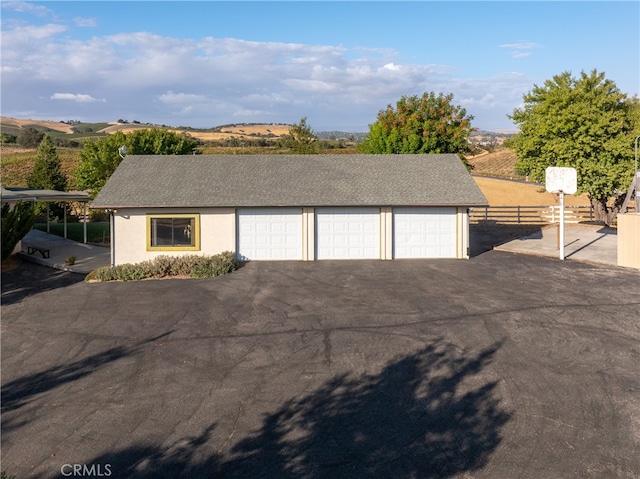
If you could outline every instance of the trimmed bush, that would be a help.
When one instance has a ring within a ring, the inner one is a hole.
[[[85,279],[99,281],[124,281],[181,276],[188,276],[194,278],[205,278],[218,276],[232,272],[239,268],[242,264],[234,252],[227,251],[213,256],[202,256],[194,255],[174,256],[160,255],[153,259],[135,264],[124,264],[111,267],[101,267],[91,272]]]
[[[239,262],[234,252],[226,252],[224,253],[210,257],[196,265],[191,271],[190,276],[196,278],[213,277],[226,274],[236,270],[239,266]]]

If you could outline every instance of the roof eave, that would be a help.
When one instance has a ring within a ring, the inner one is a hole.
[[[285,204],[281,205],[267,204],[223,205],[153,205],[150,204],[144,205],[108,204],[90,204],[88,208],[95,209],[158,209],[162,208],[181,209],[198,209],[223,208],[227,209],[231,208],[235,209],[240,208],[338,208],[342,207],[346,208],[363,207],[464,207],[488,207],[489,203],[467,202],[456,202],[452,203],[421,203],[399,204],[365,204],[361,203],[355,204]]]

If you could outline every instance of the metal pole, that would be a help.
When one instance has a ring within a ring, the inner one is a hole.
[[[87,202],[84,202],[84,214],[83,212],[84,219],[83,228],[84,240],[84,244],[88,243],[87,242]]]
[[[634,147],[634,170],[635,192],[635,214],[640,214],[640,200],[639,196],[640,186],[638,183],[640,182],[640,178],[638,175],[638,140],[640,139],[640,135],[635,138]]]
[[[113,210],[110,213],[110,239],[111,261],[111,267],[115,266],[115,244],[114,237],[115,231],[114,225],[115,227],[115,214]]]
[[[560,223],[559,227],[560,231],[560,260],[565,260],[565,241],[564,218],[564,192],[560,190]]]

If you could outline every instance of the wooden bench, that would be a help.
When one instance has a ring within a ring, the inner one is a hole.
[[[34,245],[28,245],[27,248],[27,252],[30,256],[31,255],[35,254],[35,252],[39,252],[42,256],[45,260],[46,259],[50,258],[50,250],[42,246]]]

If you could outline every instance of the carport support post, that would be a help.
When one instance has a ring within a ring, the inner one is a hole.
[[[63,230],[64,238],[67,239],[67,214],[66,203],[63,204],[65,204],[63,216]]]
[[[87,202],[85,202],[83,203],[84,207],[84,214],[83,212],[84,219],[83,228],[84,240],[84,244],[88,243],[87,242]]]

